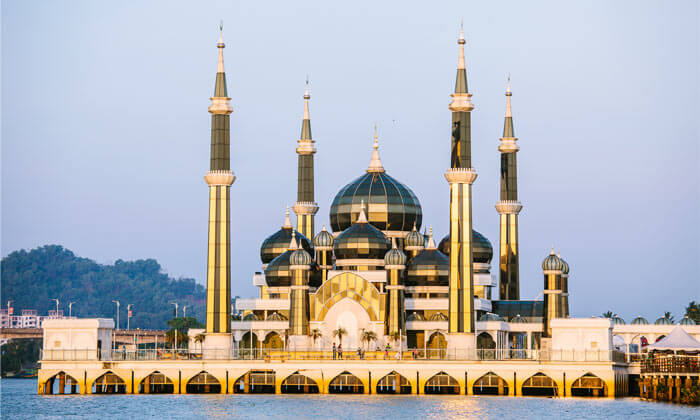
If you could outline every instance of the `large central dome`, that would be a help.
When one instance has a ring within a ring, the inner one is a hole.
[[[415,224],[416,228],[420,229],[422,221],[422,209],[418,199],[412,190],[386,173],[379,159],[375,132],[375,142],[372,160],[366,174],[364,174],[342,188],[335,197],[330,207],[330,222],[333,232],[345,231],[358,219],[363,201],[367,207],[367,220],[380,231],[411,231]]]

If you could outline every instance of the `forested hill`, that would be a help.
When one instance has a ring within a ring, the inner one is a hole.
[[[103,265],[86,258],[77,257],[73,252],[57,245],[48,245],[29,251],[22,250],[13,252],[1,260],[1,304],[4,309],[8,300],[12,300],[16,315],[23,309],[37,309],[40,315],[46,315],[48,310],[55,309],[54,297],[60,299],[60,307],[67,316],[69,302],[74,301],[73,316],[116,318],[116,305],[111,301],[119,300],[121,304],[120,319],[121,327],[126,329],[127,305],[132,304],[131,328],[154,329],[167,329],[166,322],[174,316],[174,306],[169,302],[178,302],[181,316],[183,306],[187,305],[187,316],[194,316],[203,322],[205,307],[205,289],[190,278],[174,279],[163,273],[158,262],[152,259],[129,261],[118,260],[112,265]]]

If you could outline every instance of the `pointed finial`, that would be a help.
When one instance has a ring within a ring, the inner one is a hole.
[[[378,137],[377,126],[375,122],[374,127],[374,139],[372,156],[370,164],[366,171],[371,173],[374,172],[385,172],[379,156],[378,149]]]
[[[464,46],[466,42],[464,37],[463,26],[464,25],[460,24],[460,33],[458,41],[459,47],[459,49],[458,70],[465,70],[466,68],[466,63],[464,51]]]
[[[289,247],[288,249],[291,250],[295,250],[299,249],[297,243],[294,230],[292,230],[292,235]]]
[[[217,45],[218,48],[224,48],[225,46],[223,40],[223,20],[221,20],[219,26],[219,33],[220,31],[219,41]]]
[[[430,227],[428,243],[426,247],[426,249],[436,249],[436,246],[433,237],[433,230],[432,226]]]
[[[322,231],[327,231],[326,228],[325,224],[323,224],[322,229]]]
[[[464,44],[465,42],[463,26],[463,17],[460,21],[460,30],[458,42],[460,44]]]
[[[218,58],[217,71],[219,73],[223,73],[225,72],[224,68],[223,55],[223,50],[225,46],[223,39],[223,21],[221,21],[219,27],[220,33],[219,40],[217,44],[217,48],[219,49],[219,54]]]
[[[309,79],[307,74],[306,81],[305,92],[303,98],[305,102],[304,105],[304,112],[303,119],[305,120],[309,120],[310,118],[309,105],[310,96],[309,89]],[[308,129],[309,133],[305,133],[308,134],[308,138],[310,139],[310,126]],[[306,138],[304,133],[302,133],[302,138]],[[307,127],[303,127],[304,130]]]
[[[551,250],[550,255],[555,255],[554,246],[552,246]]]
[[[292,227],[290,216],[289,206],[286,207],[284,226],[283,224],[283,228],[287,228],[291,229]]]
[[[367,217],[366,217],[364,200],[362,198],[361,202],[361,206],[360,213],[358,216],[357,222],[355,223],[368,223]]]
[[[411,230],[416,231],[417,231],[416,222],[414,219],[413,229]]]
[[[306,79],[306,84],[304,98],[305,99],[307,100],[310,99],[309,88],[309,77],[307,74]]]

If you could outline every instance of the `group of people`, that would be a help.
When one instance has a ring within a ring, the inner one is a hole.
[[[334,342],[332,347],[333,359],[334,360],[339,359],[343,359],[343,354],[342,343],[340,344],[336,347],[336,343]]]
[[[333,342],[332,349],[332,354],[333,360],[339,359],[343,359],[343,352],[342,343],[337,346],[335,342]],[[359,347],[357,349],[357,355],[358,359],[365,359],[365,350]],[[389,352],[391,349],[391,344],[386,344],[384,351],[384,358],[385,360],[389,358]],[[401,359],[401,352],[396,352],[395,357],[397,360]],[[414,349],[413,355],[416,360],[418,356],[418,352]],[[381,350],[379,346],[376,346],[375,352],[379,353]]]

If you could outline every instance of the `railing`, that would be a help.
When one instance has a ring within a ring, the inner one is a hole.
[[[667,373],[684,373],[696,374],[700,373],[700,355],[661,355],[653,354],[642,360],[640,365],[641,369],[641,373],[658,373],[662,374]]]
[[[427,348],[398,350],[355,350],[339,352],[331,349],[290,349],[244,348],[230,349],[159,349],[127,350],[129,349],[99,350],[41,350],[41,361],[79,361],[83,360],[118,361],[177,360],[299,360],[382,360],[405,361],[417,360],[424,361],[442,360],[451,361],[529,361],[582,362],[614,362],[625,363],[626,355],[622,352],[602,350],[575,351],[567,350],[492,349],[431,349]]]

